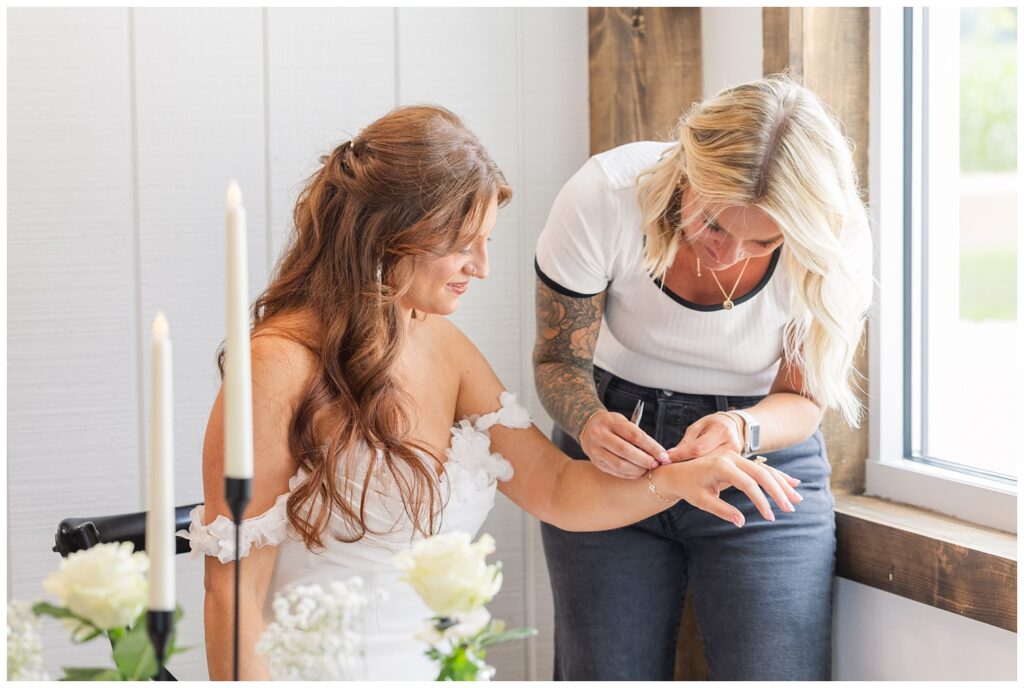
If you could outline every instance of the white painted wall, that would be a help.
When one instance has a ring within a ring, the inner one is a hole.
[[[837,578],[835,597],[833,639],[833,679],[857,681],[887,680],[892,681],[957,681],[990,680],[1015,681],[1017,676],[1017,634],[848,580]]]
[[[761,7],[703,7],[701,12],[702,72],[702,90],[704,99],[712,97],[721,89],[761,77],[763,68],[763,27]]]
[[[261,291],[290,227],[291,209],[304,178],[318,165],[318,157],[397,104],[437,102],[460,114],[493,154],[515,190],[514,200],[498,214],[490,278],[468,294],[455,320],[479,346],[508,388],[519,393],[544,429],[550,426],[534,395],[530,358],[533,334],[533,247],[555,193],[588,156],[586,8],[562,9],[136,9],[13,9],[8,13],[9,345],[8,598],[41,598],[41,579],[59,563],[50,547],[60,518],[144,510],[149,324],[157,308],[167,312],[175,346],[176,491],[178,504],[201,500],[201,448],[206,419],[219,384],[213,356],[223,336],[223,201],[227,180],[237,177],[244,191],[249,220],[250,295]],[[491,611],[514,626],[528,623],[542,629],[537,639],[496,648],[489,657],[503,679],[549,678],[552,661],[551,605],[537,523],[501,496],[484,529],[497,539],[506,582]],[[178,591],[186,612],[181,641],[201,647],[172,660],[170,668],[180,679],[206,679],[202,637],[202,561],[178,556]],[[109,653],[100,643],[74,647],[56,623],[45,622],[44,642],[47,671],[58,677],[60,665],[98,665]]]

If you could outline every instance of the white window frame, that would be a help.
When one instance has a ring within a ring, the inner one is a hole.
[[[907,459],[904,452],[904,318],[903,293],[904,289],[903,124],[903,9],[899,7],[871,8],[870,13],[871,66],[870,70],[869,193],[874,249],[875,302],[868,323],[869,387],[869,455],[866,467],[865,494],[917,506],[1008,532],[1017,533],[1016,490],[1005,483]],[[912,175],[912,222],[920,221],[920,173]],[[914,157],[920,164],[920,140],[913,142]],[[914,82],[920,84],[920,66],[915,60]],[[921,340],[916,331],[912,348],[919,350]],[[1020,443],[1011,438],[1013,452]],[[920,127],[914,126],[915,135],[920,138]],[[916,33],[921,22],[914,22]]]

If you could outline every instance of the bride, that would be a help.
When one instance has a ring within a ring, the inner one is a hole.
[[[488,276],[487,244],[499,207],[510,200],[511,188],[476,137],[451,113],[439,107],[415,106],[394,110],[330,152],[300,195],[294,213],[295,231],[268,287],[255,302],[251,346],[255,454],[253,492],[241,533],[239,672],[243,679],[269,679],[268,661],[253,648],[272,615],[273,594],[287,585],[362,576],[370,591],[386,590],[390,599],[364,614],[368,679],[429,679],[437,673],[412,634],[432,613],[398,577],[392,565],[394,554],[429,534],[459,530],[475,535],[492,507],[497,489],[533,516],[566,530],[591,531],[622,527],[658,513],[681,499],[730,522],[742,514],[717,496],[732,485],[746,493],[766,520],[772,517],[765,491],[785,511],[797,500],[795,479],[726,451],[673,465],[654,440],[638,429],[622,452],[647,450],[648,479],[622,480],[562,454],[531,422],[527,412],[503,386],[474,344],[447,320],[472,281]],[[203,451],[204,506],[195,508],[188,534],[193,551],[205,553],[205,632],[210,679],[231,678],[234,544],[230,513],[223,495],[223,389],[211,410]]]

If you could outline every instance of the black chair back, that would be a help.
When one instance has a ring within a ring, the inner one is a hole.
[[[99,543],[120,542],[128,541],[133,543],[135,551],[145,551],[146,511],[97,517],[73,518],[66,518],[59,523],[55,537],[54,551],[65,557],[74,552],[87,549]],[[198,503],[175,507],[175,530],[187,530],[190,524],[189,514]],[[180,537],[176,537],[176,554],[190,552],[190,541]]]

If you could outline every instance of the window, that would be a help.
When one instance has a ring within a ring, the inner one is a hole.
[[[908,227],[910,255],[905,257],[907,313],[905,318],[910,344],[906,397],[905,452],[910,458],[1009,482],[1016,479],[1014,427],[1016,416],[1016,256],[1017,198],[1016,149],[1016,8],[947,8],[906,10],[905,59],[910,59],[912,97],[907,100],[903,124],[909,128],[910,179],[903,202],[913,209]]]
[[[867,493],[915,504],[1015,532],[1018,344],[1017,291],[1017,12],[1015,8],[951,8],[878,9],[873,16],[872,205],[875,215],[877,306],[870,325],[871,451],[867,479]]]

